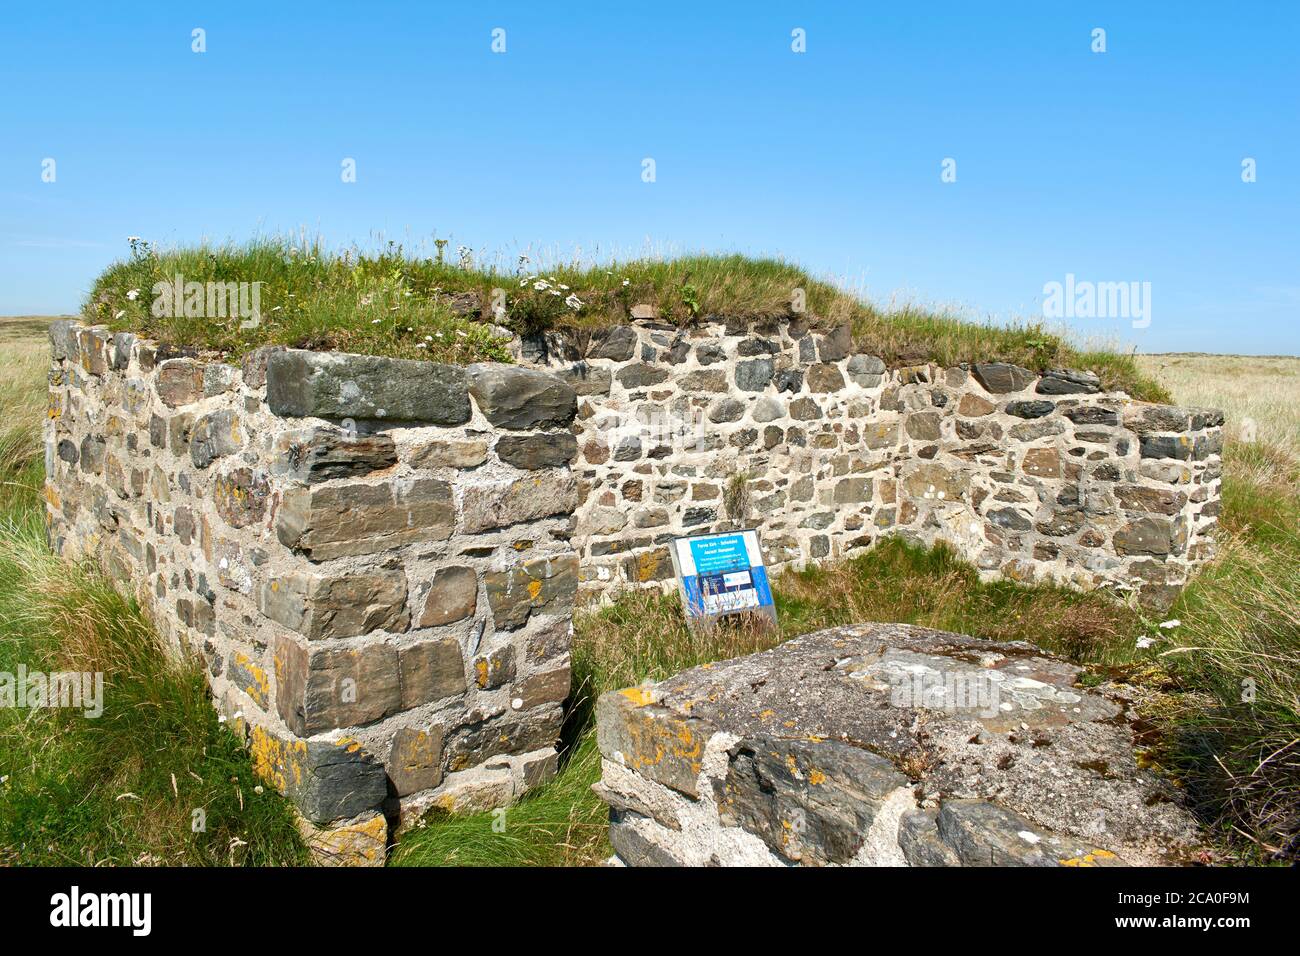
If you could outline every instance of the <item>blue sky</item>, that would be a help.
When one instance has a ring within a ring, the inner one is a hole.
[[[675,3],[645,4],[333,3],[7,4],[0,19],[0,314],[74,312],[99,269],[125,253],[128,234],[170,244],[308,229],[337,245],[389,237],[417,247],[433,235],[511,256],[521,248],[625,252],[710,249],[779,254],[865,289],[869,297],[955,306],[997,320],[1041,316],[1045,282],[1150,282],[1150,326],[1136,330],[1127,317],[1071,320],[1082,338],[1117,338],[1143,349],[1300,353],[1300,3],[1174,3]],[[340,181],[343,158],[356,159],[357,182]],[[207,52],[191,52],[191,29],[205,29]],[[1092,30],[1106,29],[1106,53],[1092,53]],[[1242,183],[1243,158],[1256,160],[1257,182]],[[506,53],[492,53],[492,29],[505,29]],[[806,53],[791,51],[793,29],[806,30]],[[956,182],[940,181],[944,159],[956,160]],[[44,159],[55,159],[56,181],[41,182]],[[641,181],[644,158],[655,159],[655,182]]]

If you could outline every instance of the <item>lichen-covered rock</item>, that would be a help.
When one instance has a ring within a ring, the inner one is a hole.
[[[379,806],[387,794],[386,776],[382,765],[355,739],[346,735],[332,740],[298,740],[277,735],[260,725],[255,725],[251,732],[250,746],[253,769],[261,777],[294,802],[305,817],[314,823],[325,823],[358,816]]]
[[[469,420],[470,409],[465,370],[456,366],[375,356],[285,350],[269,354],[266,369],[267,402],[273,414],[291,417],[311,416],[335,419],[375,419],[392,422],[416,422],[447,426],[459,425]]]
[[[636,847],[633,862],[894,865],[1104,865],[1177,861],[1197,844],[1198,830],[1170,787],[1135,762],[1126,698],[1115,688],[1084,689],[1078,668],[1022,642],[1002,643],[906,625],[877,624],[840,627],[797,638],[766,652],[694,668],[656,684],[603,694],[597,705],[599,744],[604,761],[600,792],[611,805],[617,845]]]

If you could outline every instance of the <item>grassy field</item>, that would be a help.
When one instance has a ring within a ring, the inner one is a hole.
[[[1165,377],[1179,401],[1226,406],[1232,435],[1243,415],[1256,421],[1256,440],[1228,443],[1219,560],[1190,586],[1169,615],[1181,625],[1164,630],[1133,607],[1057,588],[980,583],[973,570],[942,550],[925,552],[891,542],[852,562],[780,576],[774,584],[780,627],[775,634],[724,628],[707,637],[686,629],[675,599],[641,594],[580,614],[575,624],[575,692],[565,732],[564,765],[559,777],[509,809],[503,830],[491,814],[431,817],[396,849],[394,865],[592,865],[609,856],[604,808],[589,789],[600,773],[592,725],[592,702],[604,690],[661,678],[693,664],[749,653],[798,633],[853,620],[907,621],[1001,639],[1028,639],[1089,666],[1090,679],[1121,678],[1143,688],[1142,758],[1181,784],[1208,827],[1220,862],[1267,862],[1300,856],[1300,449],[1295,408],[1300,407],[1300,360],[1255,361],[1216,357],[1158,356],[1141,359],[1147,372]],[[273,864],[302,860],[302,849],[282,800],[260,789],[235,738],[219,725],[204,697],[201,673],[187,662],[167,662],[146,619],[88,567],[68,573],[44,548],[37,491],[42,476],[38,440],[46,365],[44,320],[0,320],[1,383],[0,534],[0,665],[103,671],[114,690],[103,718],[93,721],[50,712],[0,711],[0,863],[118,863]],[[205,810],[206,830],[192,833],[193,810]],[[1142,636],[1156,639],[1148,649],[1136,647]]]
[[[271,239],[243,244],[161,250],[136,239],[129,256],[109,267],[95,282],[84,309],[85,319],[173,343],[194,345],[231,358],[261,344],[272,343],[457,363],[509,359],[504,340],[491,327],[497,321],[520,333],[565,326],[578,332],[626,320],[633,305],[648,304],[663,320],[684,326],[711,315],[757,319],[790,314],[792,299],[801,294],[806,317],[815,325],[851,324],[857,349],[878,355],[894,366],[932,361],[946,365],[997,359],[1037,369],[1060,367],[1092,369],[1107,385],[1153,401],[1168,399],[1160,385],[1142,372],[1128,355],[1079,349],[1035,322],[1007,327],[974,322],[909,304],[880,306],[784,261],[701,254],[600,264],[589,260],[536,263],[521,259],[512,270],[440,249],[437,255],[417,259],[392,243],[377,251],[330,252],[318,243]],[[222,318],[213,317],[209,307],[183,309],[189,294],[158,300],[153,290],[173,284],[178,275],[187,283],[259,283],[260,325],[246,329],[228,302]]]

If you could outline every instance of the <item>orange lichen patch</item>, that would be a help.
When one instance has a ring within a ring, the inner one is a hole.
[[[527,589],[531,600],[536,601],[538,598],[542,590],[542,581],[534,579],[528,582]]]
[[[475,661],[476,683],[481,689],[487,686],[489,675],[489,668],[487,658],[481,658]]]
[[[43,491],[43,495],[48,504],[55,510],[60,510],[62,507],[62,501],[56,488],[51,484],[47,483],[44,487]]]
[[[301,819],[299,825],[314,860],[318,865],[335,866],[357,866],[380,865],[383,861],[388,834],[386,821],[383,815],[377,813],[361,822],[328,829],[315,826]]]
[[[758,716],[762,719],[771,719],[775,715],[775,711],[769,708],[760,712]]]
[[[619,691],[619,693],[639,707],[648,705],[653,703],[653,696],[647,689],[640,687],[631,687]]]
[[[685,764],[693,775],[699,773],[703,751],[703,743],[685,722],[672,716],[657,717],[648,715],[645,719],[630,722],[627,727],[632,751],[624,755],[633,770],[660,765],[667,759]]]
[[[235,666],[232,670],[232,677],[236,679],[237,686],[251,697],[260,707],[265,708],[269,700],[270,688],[270,681],[265,671],[242,652],[236,652],[234,658]]]
[[[1116,859],[1116,854],[1103,849],[1093,849],[1090,853],[1077,857],[1059,860],[1060,865],[1075,867],[1093,867],[1098,866],[1100,861]]]
[[[635,574],[639,583],[644,583],[655,579],[660,572],[663,556],[660,552],[652,551],[636,556],[636,567]]]
[[[820,785],[826,781],[826,775],[822,772],[813,768],[809,774],[809,781],[810,785]]]
[[[306,741],[287,741],[277,738],[261,727],[255,725],[252,729],[250,744],[250,755],[255,773],[283,794],[294,788],[301,786],[304,774],[302,762],[307,753]]]

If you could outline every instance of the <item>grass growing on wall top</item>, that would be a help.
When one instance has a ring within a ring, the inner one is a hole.
[[[1092,369],[1111,387],[1147,400],[1167,401],[1167,394],[1128,357],[1102,351],[1082,352],[1038,323],[1004,326],[977,323],[912,306],[881,308],[788,262],[735,255],[692,255],[604,264],[558,264],[542,269],[524,260],[512,271],[440,255],[416,258],[393,243],[376,252],[330,252],[319,244],[266,238],[246,243],[161,250],[136,239],[129,256],[109,267],[94,283],[82,314],[87,321],[234,356],[265,343],[462,363],[483,360],[509,361],[504,339],[492,329],[497,303],[504,307],[504,326],[521,334],[562,326],[583,330],[626,321],[633,305],[648,304],[663,320],[684,326],[711,316],[758,319],[789,315],[795,290],[802,290],[808,319],[821,326],[851,324],[857,350],[881,356],[892,365],[1003,360],[1038,370],[1055,367]],[[196,283],[259,283],[261,326],[241,330],[239,317],[154,315],[154,284],[178,277]]]

